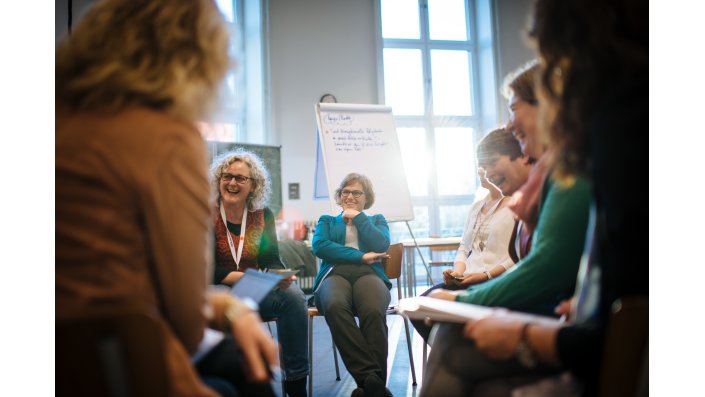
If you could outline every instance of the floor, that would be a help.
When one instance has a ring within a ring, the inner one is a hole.
[[[387,320],[389,333],[388,378],[387,386],[392,392],[395,397],[415,397],[419,392],[422,382],[422,360],[423,340],[410,324],[410,328],[417,384],[413,386],[410,363],[403,320],[400,315],[388,315]],[[338,360],[341,378],[338,382],[336,378],[330,331],[323,317],[315,317],[313,324],[313,338],[314,342],[313,355],[314,366],[313,371],[313,394],[309,393],[309,396],[323,397],[348,397],[356,387],[355,382],[344,366],[338,355]],[[273,382],[273,387],[277,395],[281,396],[281,386],[278,375]],[[395,287],[391,292],[393,305],[395,303],[397,294]],[[273,334],[276,335],[276,327],[272,327]],[[420,291],[425,290],[423,286],[419,286]]]

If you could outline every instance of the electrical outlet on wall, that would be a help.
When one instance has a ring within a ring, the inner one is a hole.
[[[290,200],[296,200],[300,199],[300,196],[299,183],[289,183],[288,186],[288,196]]]

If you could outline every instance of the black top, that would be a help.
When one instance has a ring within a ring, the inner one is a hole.
[[[648,80],[642,76],[634,76],[629,80],[615,85],[605,96],[606,100],[596,108],[592,120],[588,125],[590,136],[591,172],[594,184],[597,225],[594,245],[590,257],[590,274],[599,269],[598,285],[600,298],[597,312],[590,320],[562,329],[556,338],[560,361],[586,382],[585,396],[596,395],[599,382],[599,374],[602,366],[603,338],[613,302],[617,299],[637,295],[648,296],[648,108]]]

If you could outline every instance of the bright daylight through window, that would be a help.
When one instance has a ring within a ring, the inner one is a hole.
[[[478,69],[494,61],[484,62],[479,58],[490,52],[481,49],[489,43],[481,43],[478,37],[492,36],[479,31],[479,26],[489,26],[489,1],[457,0],[380,0],[384,103],[391,106],[394,114],[416,219],[410,223],[416,237],[461,235],[464,221],[478,186],[474,148],[484,132],[494,126],[495,121],[483,117],[483,107],[480,98],[485,98],[484,92],[490,92],[489,98],[494,98],[494,80],[484,82]],[[394,240],[410,237],[405,223],[391,223]],[[497,104],[493,101],[484,104],[486,111]],[[479,18],[487,18],[483,23],[479,23]]]

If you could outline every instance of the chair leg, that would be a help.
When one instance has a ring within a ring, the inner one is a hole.
[[[336,374],[336,381],[340,381],[341,380],[340,376],[338,360],[337,349],[335,345],[334,340],[332,343],[332,347],[333,351],[334,359]],[[332,339],[332,334],[331,337]]]
[[[422,356],[423,354],[422,361],[422,375],[424,375],[426,370],[427,358],[427,349],[428,345],[426,341],[424,339],[423,344],[423,349]]]
[[[312,338],[313,330],[313,316],[309,316],[308,323],[308,350],[309,368],[308,391],[308,396],[313,397],[313,356],[312,352],[313,348]]]
[[[279,347],[279,357],[281,373],[281,383],[282,397],[286,397],[285,384],[285,373],[283,357],[283,353],[281,349],[281,347]],[[266,324],[271,337],[275,337],[274,336],[271,325],[271,321],[267,321]],[[278,336],[277,334],[277,338],[278,340]]]
[[[281,373],[281,381],[282,397],[286,397],[285,379],[285,370],[283,357],[283,353],[281,349],[279,349],[279,354]]]
[[[404,322],[407,341],[407,345],[409,354],[411,370],[413,383],[412,382],[413,387],[417,385],[416,375],[412,347],[412,343],[410,335],[410,331],[408,321],[405,317]]]
[[[411,342],[409,326],[408,321],[405,317],[402,317],[404,322],[406,337],[409,356],[411,369],[412,379],[413,382],[412,385],[415,386],[417,385],[416,375],[412,349]]]

